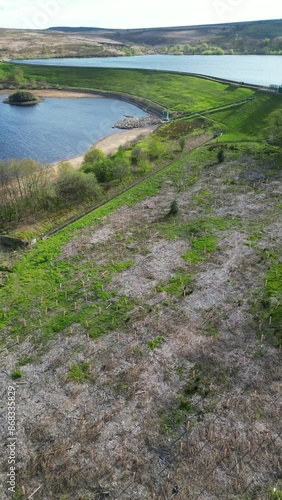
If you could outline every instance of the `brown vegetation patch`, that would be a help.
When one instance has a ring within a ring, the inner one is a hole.
[[[175,241],[160,241],[154,244],[148,244],[148,253],[144,256],[136,256],[136,263],[129,269],[121,273],[113,280],[112,284],[113,288],[118,290],[121,295],[136,298],[145,298],[151,296],[153,292],[158,284],[166,281],[173,276],[176,271],[183,266],[183,261],[180,256],[187,250],[187,243],[181,240]]]

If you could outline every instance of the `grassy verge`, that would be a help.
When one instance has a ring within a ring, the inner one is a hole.
[[[282,101],[281,96],[275,95],[270,95],[260,92],[256,92],[256,99],[250,101],[243,106],[239,106],[229,110],[216,112],[210,116],[214,121],[214,126],[218,123],[218,127],[222,130],[223,134],[219,141],[237,140],[235,141],[250,139],[261,139],[266,138],[266,131],[268,124],[268,118],[270,114],[278,108],[282,108]]]

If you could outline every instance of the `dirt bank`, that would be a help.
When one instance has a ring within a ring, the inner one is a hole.
[[[159,125],[163,123],[163,120],[155,116],[149,115],[150,116],[142,117],[126,116],[123,120],[119,120],[114,126],[114,128],[125,129],[123,130],[128,130],[136,128],[142,128],[154,125]]]

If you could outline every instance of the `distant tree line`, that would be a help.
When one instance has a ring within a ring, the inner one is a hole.
[[[89,176],[79,171],[73,169],[70,165],[66,164],[61,167],[58,175],[54,180],[54,176],[49,168],[41,165],[30,159],[18,160],[14,159],[9,161],[0,161],[0,230],[4,230],[24,219],[28,219],[37,218],[38,214],[45,212],[56,212],[81,202],[94,201],[98,199],[101,195],[101,190],[95,176]]]
[[[196,44],[177,44],[166,46],[160,47],[160,52],[165,54],[178,55],[193,55],[197,54],[202,55],[223,55],[230,51],[225,50],[218,46],[212,44],[206,43],[200,43]]]
[[[213,42],[199,42],[183,44],[175,44],[164,46],[163,45],[158,47],[158,51],[165,54],[186,55],[195,55],[193,54],[206,55],[243,54],[279,55],[282,55],[282,36],[279,36],[272,39],[269,38],[259,39],[248,37],[243,37],[237,36],[229,40],[216,40]]]
[[[48,85],[45,79],[39,78],[38,79],[32,78],[29,79],[25,77],[22,69],[18,66],[9,67],[4,69],[0,67],[0,88],[19,89],[23,89],[27,88],[34,89],[40,88],[38,89],[48,88]]]

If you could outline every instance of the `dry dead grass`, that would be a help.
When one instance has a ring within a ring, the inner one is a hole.
[[[114,56],[123,54],[120,48],[123,44],[115,40],[111,40],[105,36],[100,36],[96,34],[67,33],[30,30],[22,30],[0,29],[0,58],[3,60],[15,59],[21,57],[31,58],[50,57],[63,57],[64,55],[68,57],[96,55],[110,55]]]

